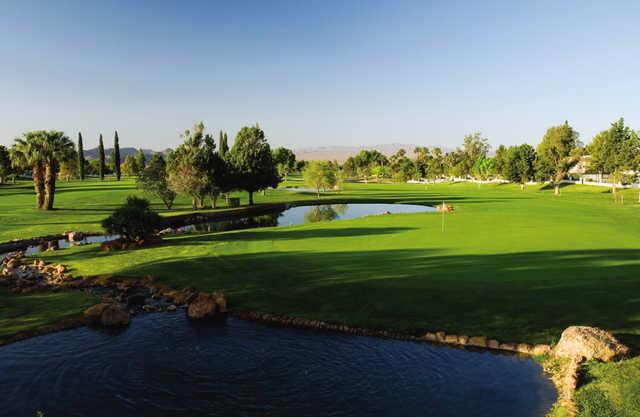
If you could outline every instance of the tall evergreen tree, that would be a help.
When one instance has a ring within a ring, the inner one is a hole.
[[[83,140],[81,132],[79,132],[78,135],[78,173],[80,180],[84,180],[85,178],[85,163],[83,147]]]
[[[117,181],[120,181],[121,177],[120,156],[119,140],[118,133],[119,132],[115,131],[114,144],[114,167]]]
[[[219,150],[218,150],[220,157],[225,158],[229,150],[228,142],[227,138],[227,134],[222,132],[220,132],[219,141]]]
[[[102,134],[100,134],[99,139],[99,174],[101,181],[104,180],[105,172],[105,153]]]
[[[143,150],[139,148],[136,158],[136,166],[138,170],[139,171],[143,170],[146,166],[146,158]]]

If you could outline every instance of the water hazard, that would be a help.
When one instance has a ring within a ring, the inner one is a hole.
[[[147,314],[136,318],[127,329],[116,333],[88,328],[80,328],[37,337],[0,348],[0,415],[34,417],[39,410],[47,417],[112,415],[121,417],[156,416],[390,416],[543,417],[555,400],[555,389],[535,362],[515,356],[483,352],[474,352],[426,344],[299,329],[273,327],[232,318],[224,322],[205,323],[188,321],[183,312]]]

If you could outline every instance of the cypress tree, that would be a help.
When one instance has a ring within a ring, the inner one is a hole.
[[[82,135],[79,131],[78,136],[78,168],[79,172],[78,173],[81,180],[85,180],[85,167],[84,163],[85,163],[83,147],[83,142]]]
[[[114,144],[114,167],[116,175],[117,181],[120,181],[121,177],[120,157],[119,140],[118,133],[119,132],[115,131]]]
[[[100,134],[99,139],[99,175],[102,182],[104,180],[105,170],[105,153],[102,134]]]
[[[220,132],[219,141],[219,155],[223,158],[225,157],[228,152],[229,149],[227,139],[227,134],[222,132]]]

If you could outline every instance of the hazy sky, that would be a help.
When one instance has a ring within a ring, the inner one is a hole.
[[[272,144],[292,147],[394,143],[457,146],[465,133],[480,130],[493,143],[537,142],[548,126],[567,120],[579,131],[584,142],[622,115],[633,128],[640,129],[640,2],[568,1],[499,2],[327,0],[189,2],[133,1],[53,1],[33,2],[4,0],[0,2],[0,144],[8,144],[26,129],[61,129],[75,139],[78,131],[83,133],[86,148],[96,146],[98,133],[103,132],[109,145],[115,128],[119,131],[121,145],[161,149],[177,144],[179,133],[201,119],[210,130],[225,129],[232,137],[240,126],[260,122]]]

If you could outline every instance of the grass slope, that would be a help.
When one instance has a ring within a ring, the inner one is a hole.
[[[69,264],[74,275],[90,276],[104,274],[138,275],[153,274],[176,288],[191,286],[204,290],[225,289],[235,307],[375,327],[384,327],[411,331],[442,330],[457,333],[482,334],[504,340],[554,342],[567,325],[582,324],[604,327],[635,348],[640,347],[640,227],[637,191],[623,191],[625,205],[614,203],[612,195],[598,187],[564,186],[561,197],[553,197],[552,190],[536,186],[521,192],[517,186],[461,184],[421,185],[348,184],[345,192],[330,197],[347,201],[378,201],[435,204],[444,200],[456,207],[455,213],[447,214],[444,234],[441,215],[430,213],[383,216],[299,226],[176,236],[161,246],[111,254],[100,253],[94,245],[46,254],[49,261]],[[134,190],[130,180],[98,192],[88,184],[71,183],[59,196],[59,212],[39,213],[31,209],[32,197],[21,202],[0,198],[3,207],[0,224],[14,228],[1,236],[43,234],[69,229],[91,230],[115,206]],[[634,359],[617,364],[590,364],[587,369],[587,382],[577,393],[578,402],[584,416],[608,415],[639,416],[640,360]],[[258,201],[287,201],[313,199],[312,194],[272,191]],[[181,201],[176,210],[188,210],[186,199]]]

